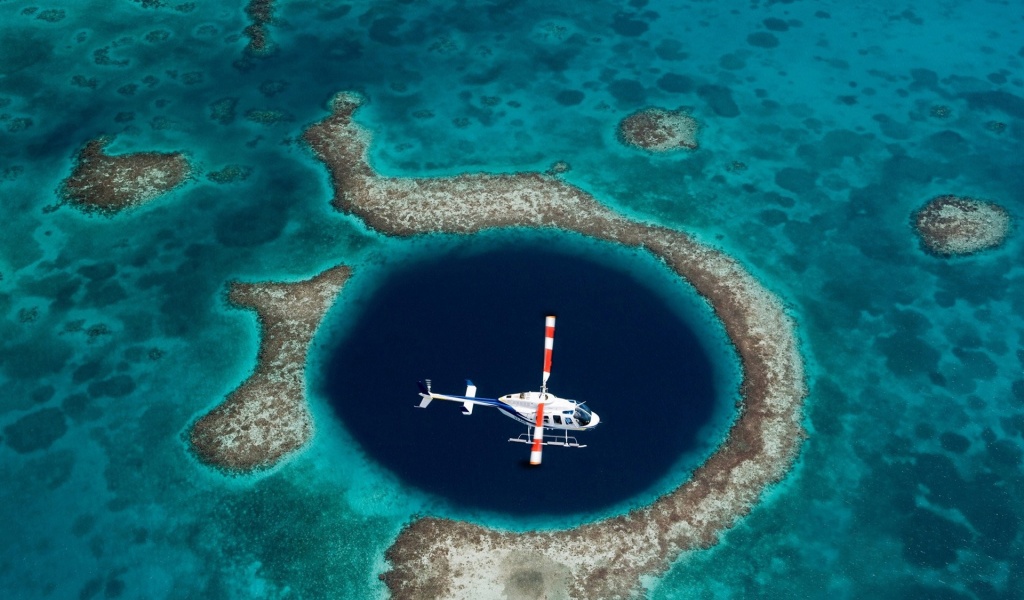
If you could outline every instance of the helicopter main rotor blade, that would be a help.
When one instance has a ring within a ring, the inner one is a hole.
[[[542,401],[537,408],[535,425],[533,435],[533,443],[530,458],[530,465],[536,466],[541,464],[541,459],[543,443],[543,426],[542,428],[544,403]]]
[[[547,316],[545,320],[545,343],[543,375],[542,386],[542,391],[546,391],[546,385],[550,375],[552,358],[554,330],[555,326],[555,316]]]

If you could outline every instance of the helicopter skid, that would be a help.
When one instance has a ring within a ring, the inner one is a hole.
[[[584,448],[588,446],[579,444],[575,437],[569,436],[562,436],[558,438],[546,439],[541,442],[541,445],[547,445],[568,447],[575,448]],[[509,438],[508,442],[513,442],[531,444],[534,442],[530,434],[526,434],[524,433],[515,438]]]

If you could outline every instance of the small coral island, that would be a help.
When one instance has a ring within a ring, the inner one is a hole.
[[[618,130],[618,138],[626,145],[652,152],[664,152],[682,149],[694,149],[698,148],[697,135],[699,128],[697,121],[682,109],[672,111],[660,108],[647,108],[631,114],[620,122]]]
[[[62,182],[60,193],[66,201],[86,211],[113,214],[127,208],[143,204],[177,187],[186,181],[191,175],[191,168],[183,153],[142,152],[119,155],[108,155],[103,151],[110,142],[111,138],[100,138],[88,142],[79,153],[76,164],[70,176]]]
[[[282,457],[303,446],[312,436],[312,419],[307,406],[305,369],[308,347],[324,315],[349,277],[350,269],[340,266],[323,272],[310,280],[292,283],[231,283],[228,300],[234,305],[255,310],[261,325],[262,333],[256,370],[241,386],[229,394],[225,401],[195,423],[190,434],[190,442],[200,460],[231,473],[248,472],[273,466]]]
[[[1000,246],[1009,233],[1011,221],[1009,213],[1000,205],[967,197],[945,195],[934,198],[913,214],[913,225],[927,251],[938,256],[950,256],[967,255]]]

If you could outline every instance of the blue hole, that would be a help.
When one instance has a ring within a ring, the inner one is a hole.
[[[686,454],[711,454],[706,437],[698,434],[729,402],[736,390],[723,390],[706,346],[728,344],[687,321],[664,290],[693,292],[647,254],[565,235],[520,233],[483,244],[465,240],[386,272],[356,314],[345,313],[353,321],[325,356],[322,391],[354,437],[370,456],[409,485],[442,497],[458,509],[493,511],[513,516],[561,516],[600,513],[652,490]],[[602,418],[596,430],[572,433],[585,448],[545,447],[540,468],[527,467],[530,446],[506,441],[528,429],[492,408],[477,406],[469,417],[461,415],[462,404],[435,400],[426,410],[418,409],[417,381],[430,378],[435,392],[464,395],[466,378],[478,385],[477,396],[490,397],[539,389],[542,375],[544,315],[558,315],[549,392],[584,402]],[[652,275],[661,282],[639,281]]]

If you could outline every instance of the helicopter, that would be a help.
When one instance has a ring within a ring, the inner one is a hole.
[[[547,383],[550,376],[555,324],[555,316],[545,316],[545,340],[542,384],[540,390],[509,394],[496,398],[484,398],[476,396],[477,386],[470,380],[466,381],[467,387],[464,395],[439,394],[431,391],[431,380],[418,381],[421,400],[417,407],[426,409],[432,400],[443,400],[463,403],[462,415],[472,415],[474,406],[480,405],[495,408],[504,415],[528,427],[527,432],[507,441],[531,444],[530,465],[536,466],[541,464],[542,446],[549,445],[578,448],[585,448],[569,432],[593,430],[600,422],[598,414],[592,411],[582,402],[558,397],[548,392]],[[545,429],[559,430],[563,433],[545,436]]]

